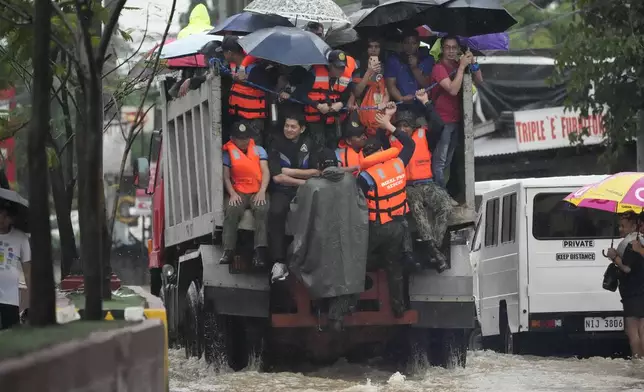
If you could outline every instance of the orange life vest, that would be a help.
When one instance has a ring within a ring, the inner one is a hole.
[[[427,180],[433,178],[431,163],[432,156],[428,146],[427,137],[425,128],[418,128],[413,132],[412,137],[415,143],[415,149],[411,159],[406,169],[407,181]],[[392,147],[402,150],[402,145],[399,140],[392,135],[389,140]]]
[[[378,221],[382,224],[388,223],[396,216],[403,216],[408,210],[407,206],[406,187],[406,179],[405,168],[402,160],[398,158],[394,158],[383,163],[378,164],[369,168],[366,171],[372,178],[375,184],[374,189],[371,189],[366,196],[369,215],[369,219],[372,223]]]
[[[370,80],[368,81],[366,91],[360,104],[360,107],[372,107],[381,104],[387,96],[387,92],[384,77],[378,81]],[[380,126],[375,118],[378,111],[376,110],[358,110],[358,113],[360,121],[366,128],[369,136],[375,135],[376,131]],[[355,78],[354,83],[360,83],[362,79],[360,78]]]
[[[401,150],[393,147],[386,150],[382,150],[362,158],[360,165],[360,170],[365,170],[377,164],[385,162],[392,159],[396,158]]]
[[[234,82],[230,91],[229,100],[229,114],[236,115],[249,120],[256,119],[263,119],[267,117],[265,98],[265,94],[263,91],[239,82]],[[251,69],[250,68],[256,64],[251,64],[245,72],[250,73]]]
[[[357,152],[343,140],[338,143],[338,147],[336,150],[336,156],[341,166],[343,167],[360,166],[361,162],[364,157],[362,151]]]
[[[338,78],[334,85],[330,87],[329,78],[329,74],[327,66],[319,65],[312,66],[315,76],[315,80],[312,89],[308,94],[308,98],[317,103],[335,103],[340,101],[340,97],[352,80],[352,75],[356,67],[356,62],[351,56],[347,56],[347,65],[342,76]],[[305,113],[306,121],[310,123],[318,123],[322,120],[322,116],[316,107],[305,105]],[[334,115],[328,115],[325,123],[330,124],[334,123]],[[341,115],[341,122],[347,115]]]
[[[230,168],[232,185],[236,192],[247,194],[253,194],[258,192],[261,188],[262,174],[260,163],[260,158],[255,149],[255,143],[251,138],[246,153],[242,152],[231,140],[223,146],[223,150],[228,151],[230,158],[231,166]]]

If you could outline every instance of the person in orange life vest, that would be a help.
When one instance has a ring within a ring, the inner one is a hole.
[[[358,122],[356,118],[351,118],[344,124],[343,131],[343,139],[339,142],[338,147],[335,151],[336,157],[341,166],[345,171],[353,173],[354,176],[357,176],[363,156],[362,151],[361,152],[367,138],[364,132],[364,127]]]
[[[405,168],[411,160],[415,147],[414,141],[400,129],[395,127],[391,123],[391,118],[397,109],[395,103],[390,103],[384,113],[380,113],[375,117],[379,120],[380,127],[393,134],[402,144],[402,149],[396,158],[387,160],[361,171],[357,178],[357,184],[366,196],[369,213],[369,236],[368,255],[379,254],[378,258],[369,258],[367,268],[372,270],[382,266],[387,272],[390,297],[393,314],[398,318],[403,316],[405,308],[403,294],[403,268],[401,260],[404,234],[404,216],[408,211],[406,191],[406,175]],[[382,148],[382,143],[377,137],[371,137],[366,142],[362,150],[365,157],[380,152]],[[374,265],[373,262],[381,262],[381,265]]]
[[[269,207],[266,192],[270,179],[268,163],[268,156],[264,148],[256,145],[251,137],[252,132],[248,123],[242,122],[236,122],[231,131],[231,140],[223,146],[223,170],[224,184],[229,196],[229,200],[226,207],[223,228],[223,241],[224,253],[220,260],[220,264],[228,264],[233,261],[237,240],[238,225],[247,209],[251,209],[254,217],[254,241],[255,253],[253,259],[253,266],[258,267],[265,266],[266,248],[268,244],[267,233],[267,218]]]
[[[428,141],[428,131],[425,127],[417,127],[415,115],[410,112],[400,112],[395,124],[414,140],[416,148],[406,171],[407,177],[407,196],[412,218],[415,220],[417,235],[416,248],[422,250],[423,255],[429,256],[427,261],[441,273],[448,268],[446,256],[439,250],[448,226],[448,222],[453,209],[450,196],[445,190],[433,181],[433,175],[431,165],[431,153]],[[404,245],[404,258],[413,258],[413,248],[411,234],[408,230]],[[417,95],[422,104],[426,102],[427,94],[423,89]],[[390,140],[392,146],[396,146],[401,143],[393,135]]]
[[[354,88],[352,76],[356,66],[356,61],[341,50],[332,50],[327,55],[329,66],[319,65],[313,66],[305,79],[297,86],[293,95],[296,99],[306,104],[305,111],[307,125],[311,136],[319,146],[335,149],[340,138],[338,121],[343,121],[346,115],[340,113],[348,101]]]
[[[228,99],[228,112],[233,118],[250,121],[254,128],[258,133],[252,136],[257,144],[262,144],[262,134],[265,127],[265,120],[267,117],[266,96],[264,91],[250,86],[243,82],[248,82],[265,87],[270,87],[270,78],[262,64],[254,62],[247,66],[244,73],[238,74],[238,69],[247,57],[238,42],[238,37],[234,36],[226,36],[218,50],[223,53],[225,59],[231,67],[234,81]]]
[[[382,65],[381,48],[381,41],[372,37],[367,39],[367,56],[354,73],[353,77],[353,81],[355,85],[353,93],[347,105],[351,110],[355,110],[359,107],[363,107],[378,106],[380,110],[383,110],[389,100],[389,95],[383,75],[384,70]],[[366,132],[367,136],[375,136],[378,128],[378,124],[375,118],[378,111],[374,110],[358,110],[357,112],[361,123],[366,127]],[[358,106],[355,101],[361,101]]]

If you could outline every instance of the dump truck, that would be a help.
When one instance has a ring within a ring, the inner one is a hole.
[[[317,363],[330,363],[342,356],[350,360],[379,355],[402,362],[421,354],[432,364],[448,367],[465,366],[469,333],[474,329],[476,316],[468,241],[473,230],[466,220],[458,227],[452,226],[442,247],[449,259],[449,269],[440,274],[430,269],[406,275],[405,293],[409,308],[401,318],[394,317],[390,305],[385,271],[366,271],[365,286],[354,312],[344,318],[344,331],[331,333],[325,329],[327,307],[311,299],[304,285],[292,276],[285,282],[270,284],[270,270],[258,271],[252,268],[252,216],[249,210],[239,225],[239,238],[234,262],[229,265],[218,264],[223,251],[221,240],[224,215],[224,182],[222,176],[222,119],[222,101],[226,96],[218,70],[210,69],[212,75],[200,87],[177,99],[167,99],[162,105],[162,129],[151,139],[150,160],[140,159],[137,163],[139,182],[153,197],[152,237],[148,244],[152,293],[163,299],[167,312],[169,342],[185,348],[187,356],[205,357],[208,363],[226,364],[236,371],[259,359],[265,368],[290,361],[308,360]],[[460,157],[464,192],[460,197],[466,213],[474,216],[474,169],[471,78],[466,76],[464,84],[464,137]]]

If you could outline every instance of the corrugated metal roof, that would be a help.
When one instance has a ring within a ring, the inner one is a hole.
[[[499,155],[515,154],[519,152],[516,140],[515,138],[503,138],[486,136],[474,140],[474,147],[475,157],[483,157]]]

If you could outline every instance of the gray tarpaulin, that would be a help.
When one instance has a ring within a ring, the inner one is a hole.
[[[364,286],[368,241],[368,214],[364,196],[357,186],[355,179],[350,174],[342,172],[339,168],[327,168],[320,177],[312,178],[299,188],[289,215],[289,226],[295,235],[289,250],[289,268],[307,287],[312,299],[325,298],[363,292]]]

